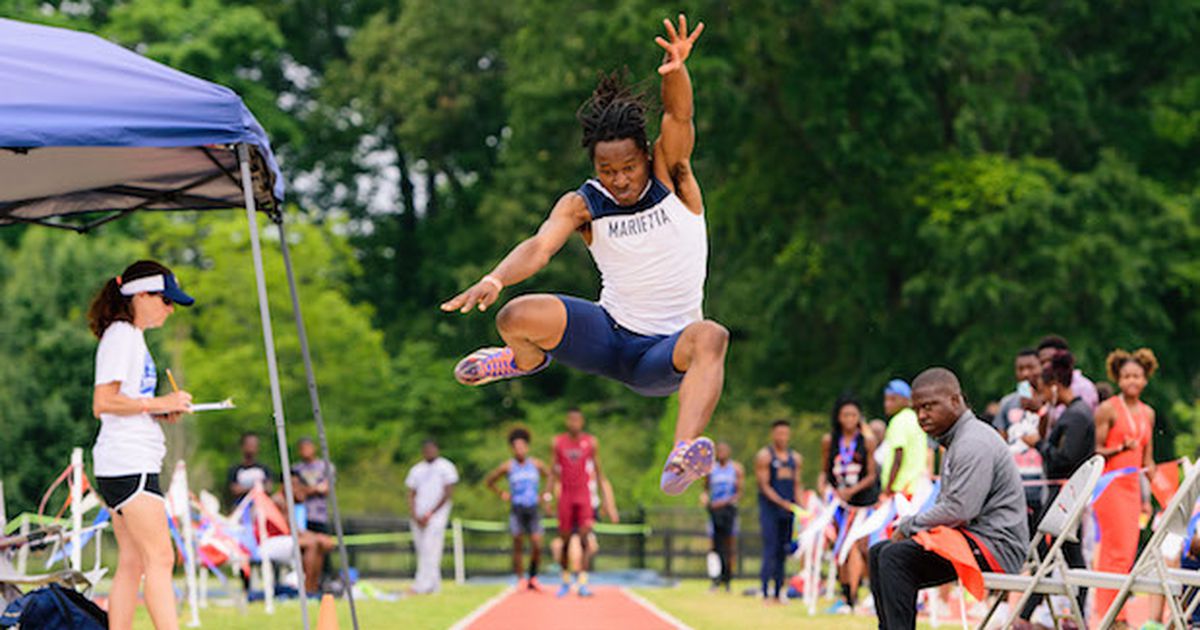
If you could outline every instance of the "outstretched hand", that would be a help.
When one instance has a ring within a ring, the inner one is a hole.
[[[453,298],[440,305],[441,311],[450,312],[456,310],[465,314],[475,308],[483,312],[499,298],[500,290],[497,285],[487,280],[481,280],[474,285]]]
[[[678,29],[668,18],[663,21],[670,39],[669,41],[661,36],[655,38],[656,43],[666,51],[664,62],[658,69],[659,74],[664,76],[681,68],[689,55],[694,43],[704,29],[704,22],[699,22],[689,36],[687,28],[687,22],[685,14],[679,14],[678,19]]]

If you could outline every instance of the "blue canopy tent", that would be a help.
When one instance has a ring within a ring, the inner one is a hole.
[[[172,69],[94,35],[0,18],[0,179],[0,225],[29,224],[86,232],[133,212],[189,210],[245,209],[248,221],[275,423],[282,470],[291,470],[288,443],[262,260],[257,214],[263,211],[278,229],[320,446],[327,462],[330,458],[315,380],[280,208],[284,190],[283,180],[264,131],[234,91]],[[295,568],[303,584],[303,570],[294,519],[294,498],[290,475],[282,475],[293,539]],[[349,585],[347,560],[334,478],[329,493],[341,559],[343,583]],[[300,598],[304,628],[309,628],[306,598]],[[358,627],[352,591],[347,589],[354,627]]]

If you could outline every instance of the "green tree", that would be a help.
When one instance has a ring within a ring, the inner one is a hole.
[[[121,238],[95,238],[48,230],[29,230],[13,250],[0,249],[6,259],[0,285],[0,378],[5,384],[0,390],[0,471],[5,483],[5,498],[9,515],[35,510],[44,491],[70,462],[71,449],[78,446],[89,450],[99,427],[91,409],[96,341],[89,330],[85,312],[92,297],[106,281],[144,253],[137,243]],[[148,339],[153,349],[159,344],[152,334]]]
[[[1049,331],[1067,335],[1093,378],[1111,346],[1152,346],[1164,362],[1148,393],[1165,422],[1193,428],[1200,372],[1195,341],[1200,267],[1187,257],[1197,245],[1197,180],[1200,2],[1032,2],[1028,0],[849,0],[834,3],[769,0],[740,5],[702,0],[686,11],[709,26],[689,64],[696,91],[696,172],[705,192],[711,249],[705,312],[733,330],[725,393],[711,429],[746,460],[760,441],[754,428],[777,415],[799,417],[798,444],[811,444],[825,428],[824,412],[838,392],[856,389],[876,416],[883,382],[939,362],[959,369],[977,406],[1009,389],[1011,354]],[[518,0],[503,6],[476,0],[286,0],[98,0],[91,2],[0,0],[2,14],[90,30],[241,92],[281,148],[290,201],[312,218],[299,227],[306,272],[302,296],[318,321],[318,380],[329,385],[330,436],[355,505],[402,512],[402,497],[379,501],[415,456],[420,435],[436,435],[470,481],[502,457],[504,429],[520,423],[547,437],[557,432],[565,406],[582,404],[606,447],[621,503],[661,501],[655,482],[666,438],[628,440],[670,431],[673,401],[641,398],[620,385],[556,366],[531,379],[467,391],[447,376],[456,358],[496,339],[491,315],[446,316],[436,304],[478,277],[543,219],[555,199],[591,174],[573,115],[601,72],[625,68],[653,96],[658,90],[656,32],[676,8],[642,0],[564,4],[549,0]],[[130,241],[179,267],[229,316],[201,308],[177,316],[159,343],[191,385],[245,402],[239,413],[190,419],[179,435],[214,469],[242,427],[271,431],[242,225],[188,216],[121,221],[92,238],[119,248]],[[583,245],[575,238],[547,269],[503,298],[539,290],[595,297],[599,282]],[[303,432],[307,405],[276,259],[268,255],[289,412]],[[29,239],[20,229],[5,231],[2,288],[20,273]],[[31,336],[0,343],[6,369],[39,352]],[[43,377],[3,395],[41,401],[57,384]],[[462,509],[495,515],[500,508],[464,484]],[[224,296],[226,281],[237,286],[241,297]]]
[[[198,445],[198,460],[211,471],[219,471],[236,459],[238,434],[252,429],[273,443],[274,427],[248,232],[244,218],[207,218],[201,226],[198,256],[188,273],[187,288],[198,298],[186,321],[190,332],[178,355],[188,388],[200,401],[233,397],[237,411],[199,414],[187,420]],[[382,335],[372,327],[370,307],[350,303],[345,294],[357,268],[343,239],[309,224],[296,223],[289,226],[289,239],[325,417],[337,465],[345,465],[361,450],[398,430],[406,420],[400,414],[390,359],[382,346]],[[264,225],[264,260],[285,408],[291,440],[313,432],[313,421],[287,284],[274,229]]]
[[[1107,154],[1092,172],[1070,175],[1051,161],[1033,158],[1013,160],[991,155],[937,162],[914,187],[914,205],[924,215],[917,236],[926,256],[905,287],[906,294],[928,306],[930,321],[955,332],[946,347],[938,349],[986,391],[1002,391],[1011,380],[1011,358],[1017,348],[1047,331],[1067,333],[1073,348],[1094,377],[1102,377],[1103,358],[1113,347],[1151,345],[1164,363],[1183,375],[1198,372],[1196,343],[1178,335],[1180,325],[1190,321],[1196,312],[1195,281],[1200,268],[1189,253],[1200,247],[1196,200],[1169,195],[1158,184],[1139,176],[1129,163]],[[1171,378],[1155,381],[1154,389],[1168,400],[1186,395],[1185,382]]]

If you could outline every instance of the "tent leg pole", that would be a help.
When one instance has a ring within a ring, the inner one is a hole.
[[[290,472],[291,468],[281,390],[267,294],[251,173],[248,146],[244,143],[236,145],[243,188],[257,288],[259,308],[263,332],[273,406],[273,412],[281,465],[281,472],[287,509],[287,515],[293,546],[293,561],[297,579],[302,620],[304,630],[310,629],[302,557],[298,537],[293,489]]]
[[[69,559],[69,565],[72,570],[82,571],[82,521],[83,515],[82,508],[84,471],[83,466],[83,450],[77,447],[72,450],[71,463],[72,461],[70,496],[72,501],[71,510],[71,528],[74,536],[72,542]]]
[[[279,233],[282,254],[287,276],[302,357],[305,368],[308,389],[319,442],[323,458],[330,473],[329,496],[338,548],[341,568],[341,578],[350,609],[352,623],[354,630],[359,629],[352,584],[349,575],[349,562],[344,540],[344,533],[337,495],[337,473],[332,464],[312,361],[307,335],[298,294],[294,271],[291,261],[288,242],[281,215],[275,222]]]

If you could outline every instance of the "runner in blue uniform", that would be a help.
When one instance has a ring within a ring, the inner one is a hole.
[[[738,529],[738,504],[742,495],[744,479],[744,470],[741,464],[731,458],[732,451],[728,443],[722,442],[717,445],[716,454],[716,463],[706,479],[707,492],[702,498],[709,512],[713,550],[720,561],[720,574],[713,579],[713,589],[723,586],[725,591],[729,592],[736,552],[736,537]]]
[[[513,456],[488,474],[485,479],[486,486],[503,500],[510,503],[510,530],[513,540],[513,569],[520,586],[524,586],[531,590],[539,590],[537,576],[543,542],[543,530],[538,501],[550,495],[540,492],[542,480],[548,476],[548,470],[543,462],[529,455],[530,434],[526,429],[518,428],[509,432],[508,441]],[[522,558],[524,538],[530,541],[530,560],[527,580],[524,579]],[[496,484],[502,476],[507,477],[508,490],[501,490]]]

